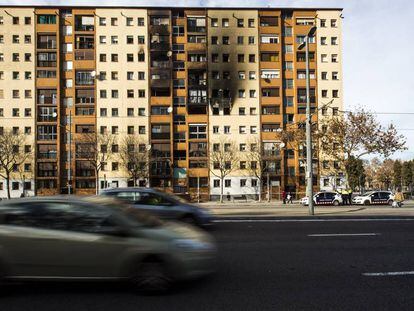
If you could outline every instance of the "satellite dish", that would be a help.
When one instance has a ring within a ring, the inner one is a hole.
[[[150,151],[152,147],[151,145],[147,145],[146,147],[147,151]]]
[[[94,78],[96,75],[96,71],[92,71],[91,74],[92,77]]]
[[[53,118],[57,117],[57,113],[55,112],[53,112],[52,115],[52,117],[55,117]]]
[[[283,143],[280,143],[279,147],[280,145],[280,148],[284,148],[285,147],[285,143],[281,142]]]
[[[173,53],[171,52],[173,51],[168,51],[167,54],[168,57],[171,57]]]
[[[169,112],[167,113],[172,113],[173,109],[172,107],[168,107],[167,111]]]

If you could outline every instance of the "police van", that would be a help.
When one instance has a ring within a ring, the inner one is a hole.
[[[392,205],[394,201],[394,194],[390,191],[371,191],[357,196],[352,199],[352,203],[358,205]]]
[[[343,202],[341,195],[339,193],[331,191],[322,191],[324,192],[319,192],[314,195],[313,200],[315,205],[332,205],[337,206],[342,204]],[[301,199],[301,204],[304,205],[308,205],[309,203],[308,197],[305,197]]]

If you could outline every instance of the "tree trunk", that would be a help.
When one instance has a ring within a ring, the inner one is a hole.
[[[259,187],[258,185],[259,194],[258,201],[261,202],[262,200],[262,181],[260,177],[259,182]]]
[[[220,185],[220,203],[223,203],[223,194],[224,188],[223,190],[224,184],[223,186],[224,178],[221,178]]]
[[[10,189],[10,173],[8,172],[6,172],[6,182],[7,194],[7,198],[9,199],[11,198]]]
[[[95,183],[96,181],[96,195],[100,194],[99,193],[99,170],[96,170]]]

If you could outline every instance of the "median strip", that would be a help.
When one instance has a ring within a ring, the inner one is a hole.
[[[310,234],[307,236],[312,237],[328,237],[345,236],[377,236],[381,234],[379,233],[334,233],[332,234]]]
[[[410,275],[414,275],[414,271],[402,271],[398,272],[385,272],[367,273],[362,273],[362,275],[367,276],[381,277],[384,276],[393,276]]]

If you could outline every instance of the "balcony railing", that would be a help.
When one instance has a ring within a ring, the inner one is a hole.
[[[167,42],[151,42],[150,44],[150,48],[153,50],[157,50],[166,51],[170,50],[170,44]]]
[[[46,42],[38,42],[37,45],[37,49],[56,49],[57,47],[57,42],[55,41],[50,41]]]
[[[152,61],[151,63],[151,67],[154,68],[171,68],[171,62],[169,61]]]
[[[38,176],[41,177],[56,177],[57,175],[57,171],[55,170],[38,170],[37,173]]]
[[[160,34],[169,34],[169,25],[150,25],[149,30],[150,33],[153,34],[157,33]]]
[[[56,140],[57,138],[57,133],[39,133],[37,137],[38,137],[38,140]]]
[[[57,157],[57,151],[51,151],[47,152],[38,152],[37,154],[37,158],[40,159],[56,159]]]
[[[206,105],[208,102],[207,96],[189,96],[188,99],[188,104],[192,104],[195,105],[199,104],[202,105]]]
[[[81,85],[79,86],[88,85],[94,85],[94,79],[90,78],[92,79],[76,79],[76,85]]]
[[[77,24],[75,28],[75,31],[94,31],[94,25],[85,25]]]
[[[187,32],[191,32],[204,33],[206,32],[206,27],[196,26],[188,26],[187,28]]]
[[[167,133],[152,133],[151,135],[151,139],[163,139],[167,140],[168,139],[169,141],[170,137],[170,133],[169,132]]]
[[[230,108],[232,104],[231,99],[232,98],[218,97],[212,97],[210,100],[210,104],[214,107],[221,107]]]
[[[76,100],[76,105],[81,104],[86,104],[84,105],[93,104],[95,103],[95,98],[93,97],[77,97]]]
[[[298,103],[304,103],[308,102],[306,100],[306,96],[298,96]],[[316,96],[310,96],[310,103],[316,103]]]
[[[94,60],[94,51],[75,51],[75,60]]]
[[[94,177],[95,175],[95,171],[92,169],[77,169],[76,172],[76,176],[81,177]]]
[[[94,42],[80,42],[76,44],[76,49],[94,49]]]
[[[55,122],[57,121],[57,117],[52,115],[38,115],[37,121],[40,122]]]
[[[55,61],[38,61],[37,64],[38,67],[55,67],[57,66],[57,62]]]
[[[38,104],[41,105],[45,104],[46,105],[57,105],[57,98],[53,97],[38,97]]]

